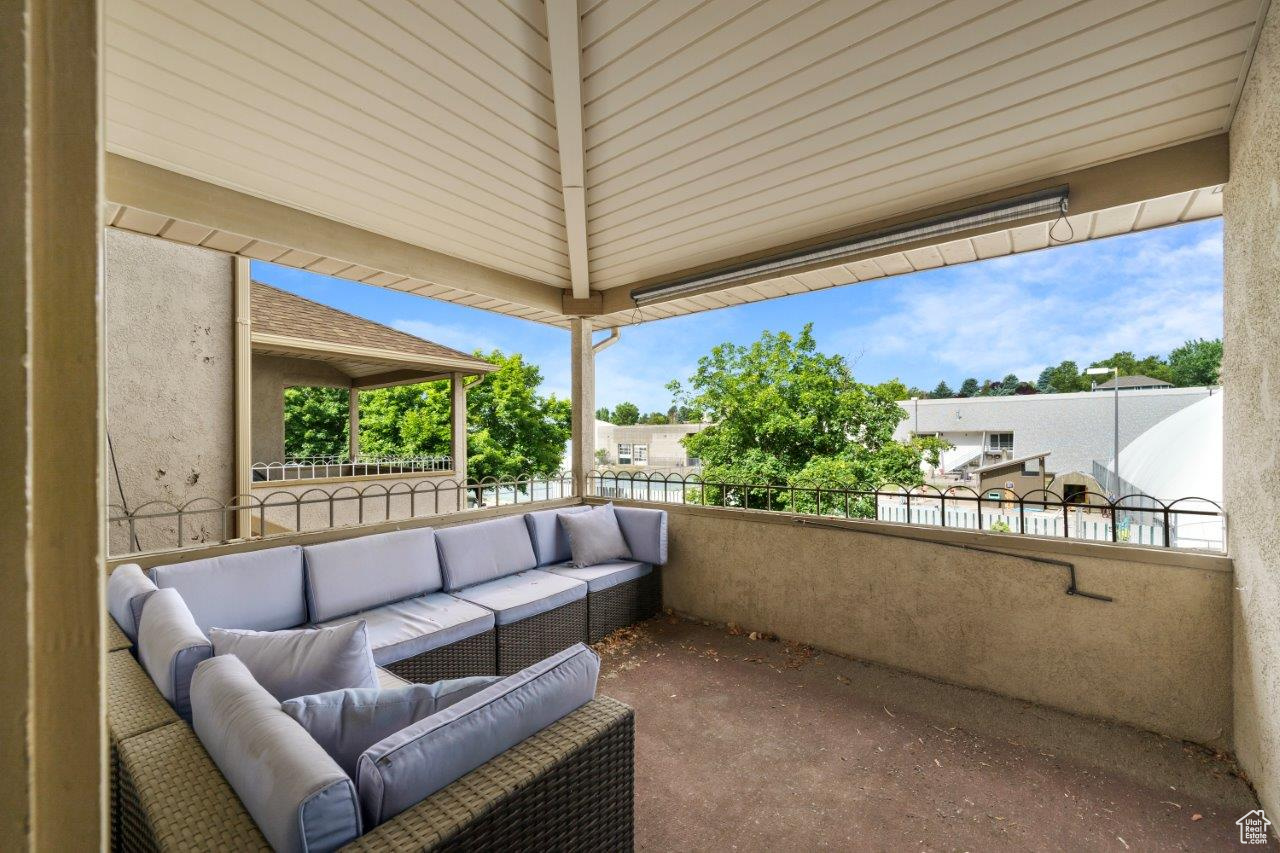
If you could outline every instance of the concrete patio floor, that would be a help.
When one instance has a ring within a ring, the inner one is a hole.
[[[1173,850],[1239,849],[1236,819],[1258,805],[1230,759],[1182,742],[803,648],[664,616],[612,636],[599,645],[603,661],[600,691],[636,708],[636,845],[641,850]]]

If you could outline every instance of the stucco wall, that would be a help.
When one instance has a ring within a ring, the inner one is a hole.
[[[1224,385],[1228,391],[1224,416],[1224,470],[1226,507],[1230,520],[1228,545],[1236,568],[1234,664],[1236,754],[1268,812],[1280,811],[1280,3],[1272,3],[1231,131],[1231,178],[1224,197],[1224,321]]]
[[[831,522],[849,529],[802,527],[785,515],[673,506],[669,510],[670,559],[663,576],[665,604],[679,612],[762,631],[852,657],[1215,746],[1231,742],[1231,572],[1227,558],[952,531],[921,531],[867,522]],[[939,540],[1075,562],[1081,589],[1115,597],[1112,604],[1066,595],[1067,569],[1010,557],[943,546]],[[875,529],[923,537],[915,540],[858,532]]]
[[[299,386],[348,388],[351,379],[329,364],[312,359],[300,359],[254,354],[252,364],[252,395],[251,399],[252,461],[268,463],[284,461],[283,395],[285,388]]]
[[[227,254],[110,228],[105,232],[105,335],[107,374],[107,428],[116,465],[108,456],[108,504],[120,504],[121,490],[130,510],[155,499],[179,504],[195,497],[215,496],[224,501],[234,492],[234,392],[233,261]],[[138,532],[143,549],[174,540],[174,522],[152,522]],[[221,527],[205,528],[197,523],[183,532],[184,541],[197,542],[221,536]],[[124,529],[110,531],[113,552],[126,541]]]
[[[906,439],[912,432],[941,433],[958,446],[980,443],[982,432],[1014,432],[1014,455],[1021,457],[1048,451],[1047,470],[1057,473],[1072,471],[1092,473],[1092,461],[1109,461],[1114,451],[1114,392],[1102,392],[974,398],[943,400],[899,401],[907,416],[895,429],[895,438]],[[1120,444],[1122,448],[1160,421],[1212,393],[1206,388],[1120,391]]]

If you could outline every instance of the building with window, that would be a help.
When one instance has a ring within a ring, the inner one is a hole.
[[[691,469],[699,467],[699,459],[690,456],[683,443],[684,437],[701,431],[708,424],[657,424],[616,425],[602,420],[596,420],[596,435],[597,461],[606,467],[634,467],[650,469]]]
[[[1052,468],[1057,472],[1092,472],[1094,461],[1108,461],[1114,454],[1115,394],[1078,393],[907,400],[899,402],[907,417],[899,423],[894,437],[902,441],[914,434],[940,436],[954,446],[943,454],[935,475],[967,475],[979,468],[1011,459],[1052,453]],[[1119,395],[1119,431],[1121,448],[1167,417],[1221,391],[1216,387],[1174,388],[1121,388]]]

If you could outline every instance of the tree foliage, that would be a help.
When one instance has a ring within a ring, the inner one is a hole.
[[[796,336],[765,331],[759,340],[747,346],[723,343],[701,358],[687,389],[675,381],[668,386],[679,402],[702,412],[712,425],[683,439],[690,454],[703,460],[705,481],[751,484],[793,485],[803,489],[828,488],[872,489],[891,479],[911,485],[921,483],[921,447],[892,440],[893,429],[907,414],[895,403],[905,386],[895,380],[874,386],[857,382],[843,356],[829,356],[817,351],[810,323]],[[793,499],[789,491],[771,492],[754,489],[707,496],[711,499],[752,506],[785,508]],[[799,502],[813,499],[813,492],[797,492],[795,509],[803,509]]]
[[[285,456],[289,458],[345,455],[348,449],[349,409],[347,388],[291,387],[284,391],[284,414]],[[264,461],[284,461],[280,460],[259,460]]]
[[[546,476],[559,471],[570,432],[570,401],[537,393],[543,378],[537,366],[524,363],[521,354],[506,355],[496,350],[488,354],[475,353],[499,367],[468,389],[468,475],[475,480],[490,477],[506,480],[530,476]],[[430,382],[360,392],[360,452],[365,455],[416,456],[449,454],[451,446],[451,396],[448,382]],[[335,454],[346,451],[348,406],[346,389],[303,388],[285,391],[286,451],[294,455]]]
[[[1172,382],[1179,387],[1187,387],[1216,384],[1219,382],[1223,349],[1221,339],[1210,340],[1197,339],[1188,341],[1170,353],[1169,364]]]

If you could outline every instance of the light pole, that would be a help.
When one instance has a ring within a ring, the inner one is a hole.
[[[1121,490],[1120,482],[1119,461],[1119,372],[1117,367],[1092,367],[1087,369],[1084,374],[1094,376],[1113,373],[1114,410],[1113,417],[1113,472],[1115,479],[1115,494],[1119,499]]]

